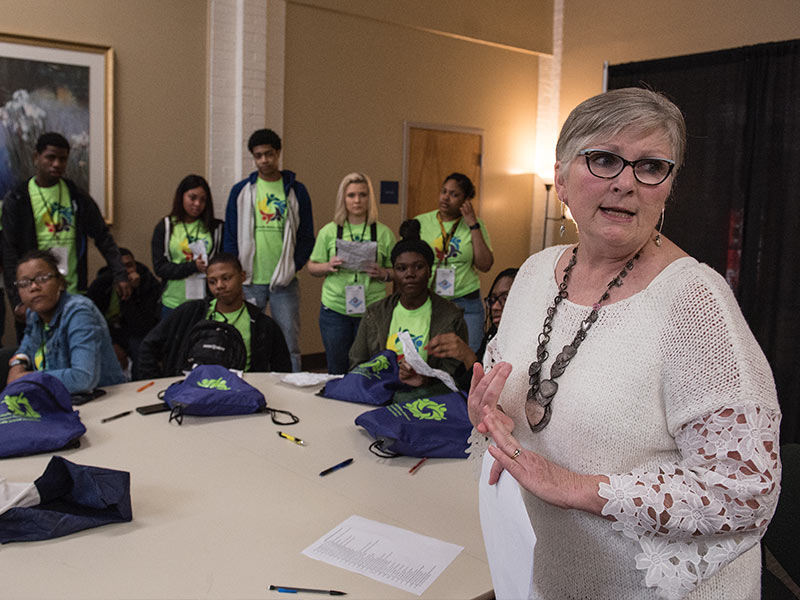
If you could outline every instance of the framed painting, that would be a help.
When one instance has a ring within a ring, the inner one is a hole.
[[[65,176],[90,193],[108,224],[113,220],[113,53],[110,47],[21,36],[0,33],[0,197],[18,183],[34,175],[33,156],[36,140],[43,132],[52,131],[60,133],[69,141],[71,148]]]

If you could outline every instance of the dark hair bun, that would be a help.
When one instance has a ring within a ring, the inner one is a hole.
[[[402,223],[399,228],[399,234],[402,240],[421,240],[420,234],[421,228],[420,222],[415,219],[409,219]]]

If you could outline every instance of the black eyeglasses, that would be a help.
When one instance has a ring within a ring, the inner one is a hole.
[[[48,282],[48,281],[57,276],[53,273],[49,273],[47,274],[39,275],[31,279],[22,279],[14,282],[14,283],[18,289],[25,289],[29,287],[32,283],[36,283],[37,285],[41,286]]]
[[[633,161],[629,161],[614,153],[605,150],[595,149],[585,149],[577,153],[585,157],[587,166],[591,174],[599,178],[610,179],[617,177],[626,166],[631,166],[635,179],[641,184],[653,186],[663,183],[671,173],[675,165],[673,160],[662,158],[644,158]]]
[[[508,292],[505,292],[498,295],[490,295],[485,298],[485,302],[488,309],[490,310],[495,303],[499,303],[501,308],[505,305],[508,296]]]

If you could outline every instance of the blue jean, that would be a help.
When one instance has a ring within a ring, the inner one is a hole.
[[[361,320],[361,316],[350,316],[341,314],[322,305],[319,316],[319,326],[326,354],[328,373],[333,374],[346,374],[349,370],[349,351],[355,339]]]
[[[483,300],[480,297],[471,299],[462,297],[451,299],[451,301],[460,307],[464,309],[464,319],[467,325],[470,348],[476,353],[479,349],[483,338],[484,332],[485,317]]]
[[[284,336],[290,355],[293,372],[301,372],[301,355],[299,345],[300,319],[299,314],[299,288],[298,281],[295,277],[289,285],[271,290],[269,284],[253,284],[243,286],[244,295],[246,300],[256,305],[263,312],[269,302],[271,316],[278,324]]]

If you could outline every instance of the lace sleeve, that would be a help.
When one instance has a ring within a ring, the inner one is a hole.
[[[481,469],[483,457],[489,446],[489,437],[479,433],[474,426],[468,439],[468,447],[466,451],[468,460],[472,462],[473,474],[477,481],[480,477]],[[484,353],[483,366],[485,372],[490,371],[493,366],[501,360],[500,353],[498,347],[497,337],[494,337],[488,344]]]
[[[707,578],[758,542],[775,509],[780,487],[780,467],[778,438],[780,414],[751,403],[718,410],[683,426],[674,438],[683,458],[680,462],[661,465],[655,469],[621,475],[609,475],[609,484],[600,483],[599,495],[607,500],[601,514],[614,520],[612,527],[638,543],[641,551],[636,557],[636,568],[645,571],[645,585],[657,588],[663,598],[682,598],[702,580]]]

